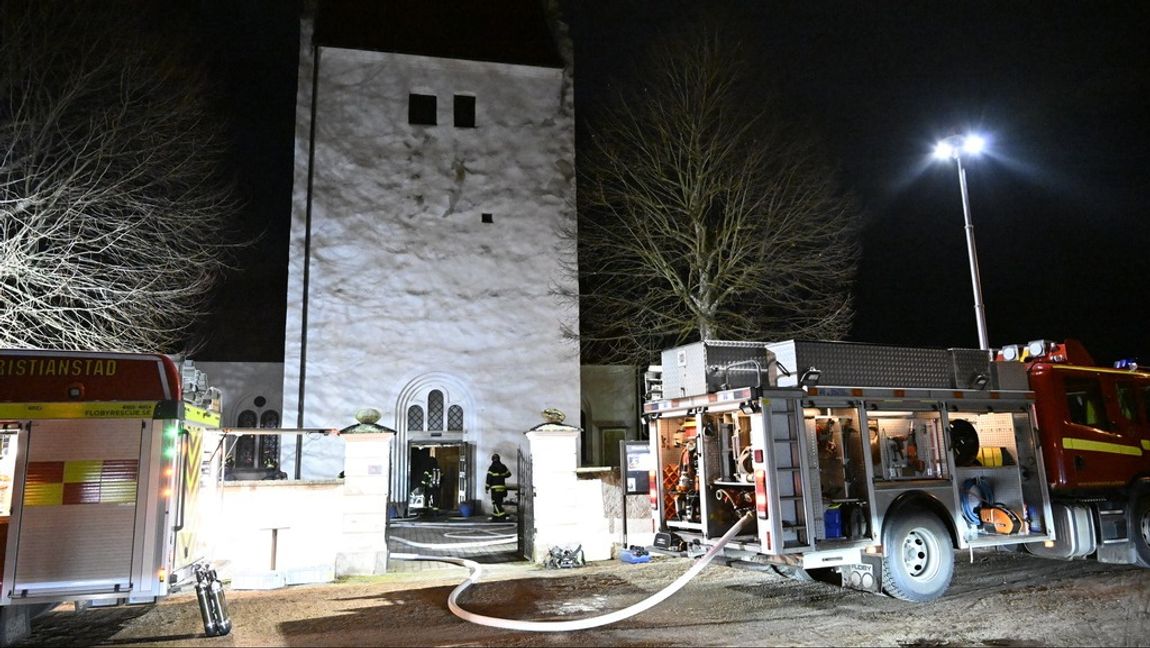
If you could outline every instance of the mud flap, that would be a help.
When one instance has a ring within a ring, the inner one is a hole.
[[[882,557],[863,553],[861,563],[844,565],[838,568],[841,574],[843,587],[879,594],[881,593]]]

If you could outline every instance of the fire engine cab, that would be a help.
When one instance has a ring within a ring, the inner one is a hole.
[[[710,341],[673,348],[662,353],[661,393],[643,405],[654,465],[650,478],[651,502],[658,530],[655,548],[703,548],[726,540],[722,555],[730,564],[776,568],[794,573],[837,571],[845,585],[922,603],[945,593],[954,571],[954,549],[1053,542],[1055,525],[1044,458],[1035,425],[1035,398],[1022,363],[994,362],[986,351],[963,349],[942,350],[833,342],[791,341],[775,343]],[[744,524],[734,536],[723,537],[739,523]]]
[[[204,524],[213,517],[206,509],[219,500],[210,493],[218,480],[219,398],[189,362],[181,369],[168,355],[0,349],[0,599],[6,637],[16,608],[67,601],[90,601],[92,605],[152,603],[186,581],[207,550]]]
[[[1052,498],[1056,538],[1055,543],[1026,546],[1031,553],[1052,558],[1071,559],[1093,556],[1099,561],[1150,566],[1150,373],[1140,371],[1133,362],[1120,362],[1118,367],[1099,367],[1080,342],[1071,339],[1061,343],[1039,340],[1023,345],[1010,345],[998,351],[998,359],[1024,369],[1036,399],[1036,414]]]

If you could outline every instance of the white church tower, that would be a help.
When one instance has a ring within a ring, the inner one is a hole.
[[[380,423],[396,430],[392,501],[403,501],[428,455],[435,457],[442,473],[441,508],[482,496],[483,477],[493,451],[515,470],[516,449],[526,449],[524,432],[541,421],[540,411],[553,406],[577,421],[580,402],[578,346],[562,338],[562,323],[576,324],[577,312],[553,295],[557,287],[569,287],[560,260],[574,258],[573,243],[558,232],[575,227],[573,87],[538,0],[451,2],[439,0],[390,0],[376,3],[320,0],[313,20],[305,18],[301,38],[283,393],[284,427],[344,427],[359,408],[374,407],[385,413]],[[305,438],[303,478],[334,477],[340,465],[311,460],[333,442]],[[290,474],[295,444],[285,438],[282,467]]]

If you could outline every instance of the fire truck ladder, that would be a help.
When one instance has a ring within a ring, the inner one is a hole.
[[[770,500],[767,522],[774,538],[782,538],[781,552],[790,553],[813,549],[814,529],[811,523],[815,516],[811,508],[810,480],[811,466],[806,439],[799,427],[802,423],[802,417],[794,415],[795,400],[779,399],[770,401],[771,412],[767,436],[772,442],[772,451],[767,456]]]

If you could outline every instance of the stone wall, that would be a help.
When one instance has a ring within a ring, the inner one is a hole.
[[[604,513],[614,544],[618,546],[631,545],[647,546],[653,543],[655,528],[648,494],[628,495],[626,503],[627,520],[626,525],[626,540],[624,540],[623,517],[623,484],[618,468],[607,472],[600,473],[598,477],[601,482]]]
[[[266,480],[224,482],[212,561],[219,564],[223,575],[229,578],[259,575],[270,579],[273,559],[273,529],[275,544],[275,570],[282,573],[318,569],[334,572],[335,557],[341,541],[344,480],[303,481]]]
[[[216,524],[205,529],[215,540],[210,556],[237,589],[262,589],[297,583],[327,581],[337,576],[381,574],[388,568],[387,530],[391,432],[342,434],[347,454],[345,479],[235,481],[222,483]]]

